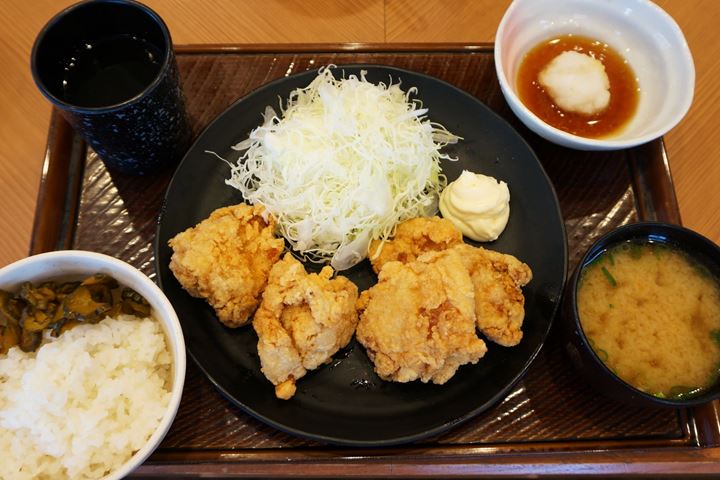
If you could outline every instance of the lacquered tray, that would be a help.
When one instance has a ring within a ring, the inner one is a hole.
[[[697,409],[635,409],[602,397],[574,372],[554,326],[542,350],[525,377],[505,399],[481,415],[440,436],[414,444],[382,449],[352,449],[329,446],[284,434],[258,422],[227,402],[193,363],[189,362],[185,389],[177,418],[162,444],[136,474],[175,477],[179,475],[204,476],[457,476],[481,473],[495,475],[588,475],[720,472],[720,427],[718,402]],[[660,220],[679,223],[680,219],[663,143],[661,139],[631,150],[600,153],[578,152],[554,146],[535,136],[514,118],[503,98],[496,80],[491,45],[351,45],[332,45],[179,47],[177,55],[190,116],[196,134],[233,101],[272,79],[327,64],[366,63],[392,65],[438,77],[470,92],[506,119],[531,143],[558,192],[568,237],[570,269],[593,240],[614,227],[637,220]],[[153,247],[156,221],[171,171],[152,177],[130,177],[109,173],[93,152],[87,149],[55,111],[51,121],[44,171],[37,208],[31,253],[68,248],[91,250],[113,255],[134,265],[154,278]]]

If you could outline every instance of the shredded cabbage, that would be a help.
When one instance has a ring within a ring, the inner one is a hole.
[[[334,79],[331,68],[320,68],[318,75],[307,87],[293,90],[280,118],[272,107],[266,107],[263,124],[252,131],[247,139],[232,148],[245,153],[231,167],[231,176],[225,183],[239,189],[247,202],[261,204],[277,219],[279,231],[305,259],[315,262],[330,262],[335,270],[346,270],[366,257],[371,239],[388,239],[398,222],[412,217],[432,215],[437,212],[438,196],[448,181],[441,172],[440,159],[455,160],[439,150],[459,139],[441,125],[429,121],[420,101],[409,98],[417,92],[414,87],[403,93],[399,83],[373,84],[365,79],[366,71],[340,79]]]

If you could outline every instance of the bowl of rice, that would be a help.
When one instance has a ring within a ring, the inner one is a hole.
[[[163,439],[176,415],[184,383],[186,364],[185,344],[178,318],[169,301],[153,281],[131,265],[109,256],[86,251],[57,251],[29,257],[0,269],[0,289],[9,292],[18,291],[23,283],[38,284],[49,281],[81,280],[99,274],[110,275],[126,291],[133,291],[142,296],[150,306],[150,315],[144,318],[124,313],[109,315],[95,323],[82,323],[56,336],[45,332],[38,349],[28,353],[16,345],[0,355],[0,451],[4,452],[0,466],[0,478],[117,479],[127,476],[151,454]],[[5,326],[0,317],[0,334]]]

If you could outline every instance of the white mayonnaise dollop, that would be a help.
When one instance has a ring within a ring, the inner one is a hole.
[[[498,238],[507,225],[510,210],[509,206],[510,196],[507,184],[492,177],[474,173],[464,170],[458,179],[450,183],[442,192],[440,198],[440,210],[443,216],[450,221],[468,238],[478,241],[492,241]]]
[[[558,107],[567,112],[573,112],[588,115],[592,115],[605,109],[610,102],[609,79],[604,66],[600,61],[588,55],[573,51],[566,51],[554,58],[539,74],[538,81],[546,90]]]

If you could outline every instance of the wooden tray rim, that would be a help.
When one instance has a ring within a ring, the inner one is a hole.
[[[261,449],[242,451],[193,451],[174,449],[158,451],[136,473],[142,475],[175,475],[288,476],[462,476],[480,473],[496,476],[614,475],[686,473],[720,473],[720,409],[717,401],[688,411],[682,439],[647,440],[532,442],[533,449],[524,444],[440,446],[412,445],[381,450],[318,448]],[[35,217],[30,254],[72,247],[73,229],[78,207],[77,200],[82,187],[82,166],[85,148],[57,111],[53,109]],[[174,47],[178,55],[211,54],[282,54],[331,52],[358,53],[492,53],[494,44],[434,43],[430,44],[329,43],[325,44],[298,44],[178,45]],[[681,223],[664,143],[661,139],[634,149],[630,157],[630,169],[639,212],[642,219]],[[288,462],[296,467],[289,470]]]

